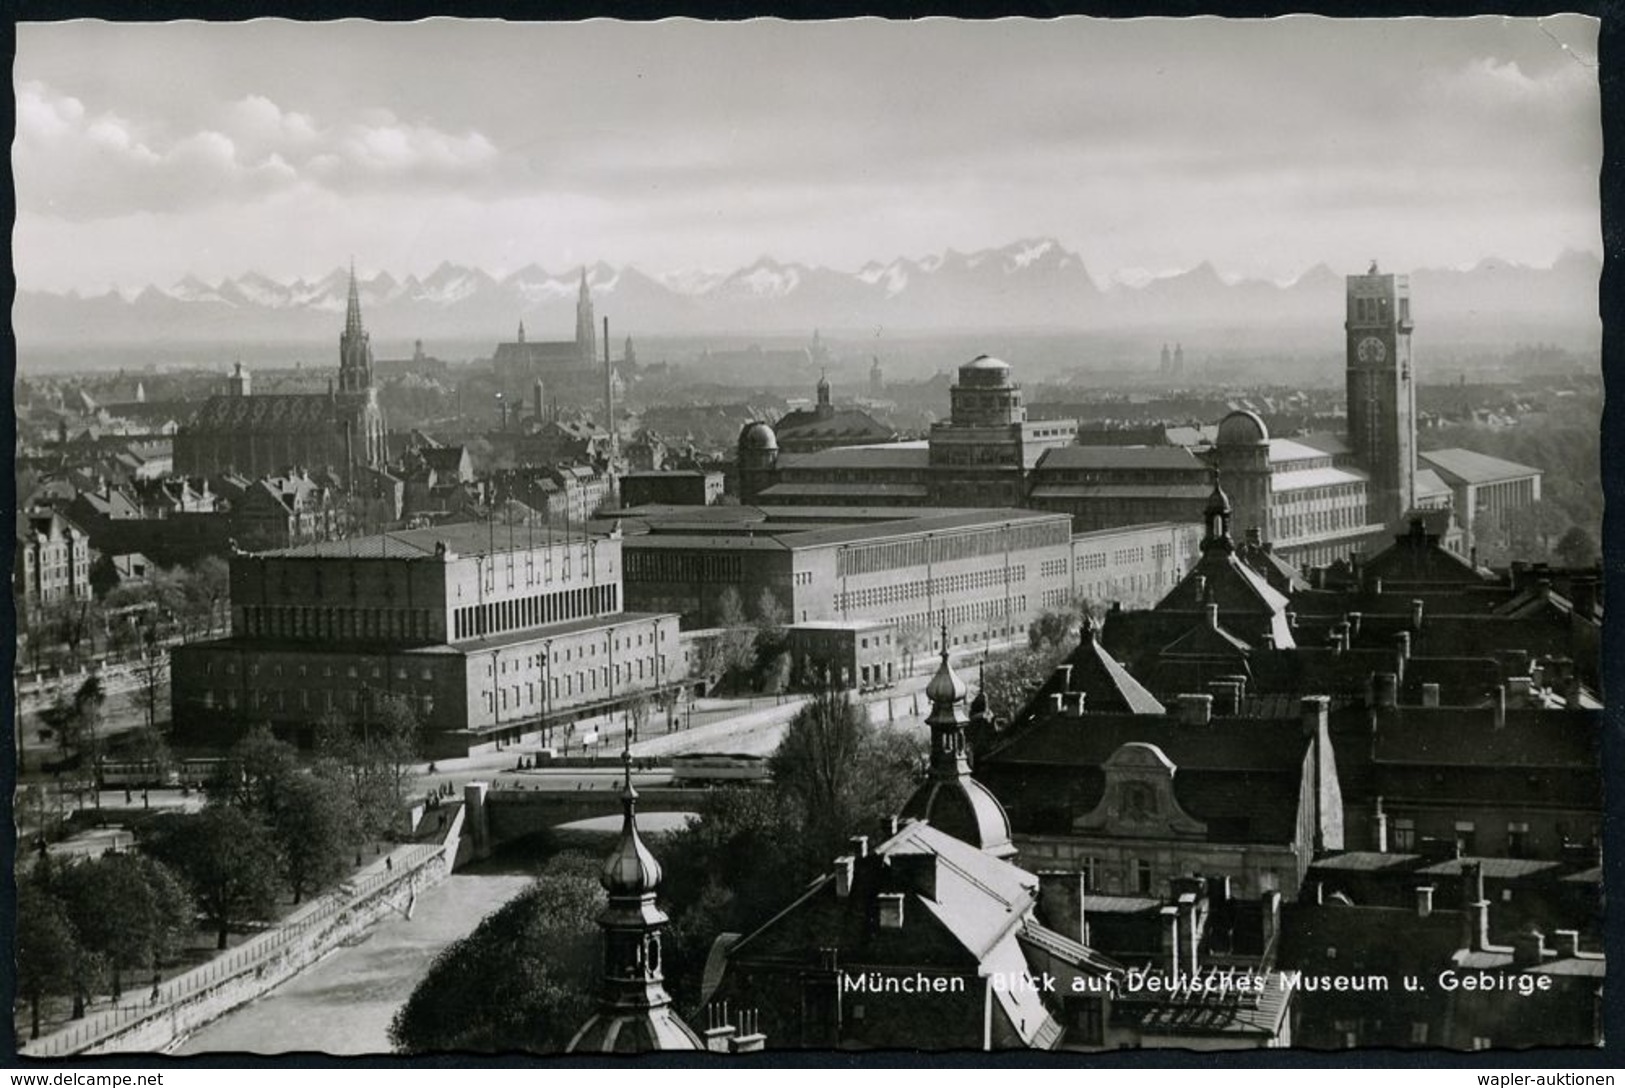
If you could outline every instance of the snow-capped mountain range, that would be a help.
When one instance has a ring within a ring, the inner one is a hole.
[[[612,336],[728,332],[804,332],[809,329],[927,331],[1025,328],[1150,330],[1341,323],[1344,273],[1319,264],[1285,286],[1262,280],[1226,280],[1210,262],[1173,275],[1127,274],[1122,281],[1097,284],[1079,255],[1043,237],[968,254],[950,250],[925,258],[872,262],[853,273],[778,261],[767,255],[736,271],[688,270],[659,275],[600,263],[585,269],[597,312],[611,318]],[[255,271],[212,284],[190,275],[170,287],[92,296],[20,291],[13,311],[19,344],[127,341],[303,340],[336,337],[347,297],[348,271],[340,267],[316,280],[283,283]],[[534,263],[501,277],[447,261],[422,278],[380,272],[359,281],[364,314],[375,338],[403,344],[415,338],[508,339],[522,320],[533,339],[570,338],[581,269],[550,271]],[[1601,259],[1587,252],[1568,252],[1547,269],[1486,260],[1467,270],[1411,269],[1413,308],[1419,324],[1595,323]]]

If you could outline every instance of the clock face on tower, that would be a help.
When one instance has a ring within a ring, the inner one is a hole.
[[[1368,336],[1359,341],[1357,348],[1357,356],[1359,361],[1368,363],[1385,361],[1386,355],[1386,349],[1383,341],[1375,337]]]

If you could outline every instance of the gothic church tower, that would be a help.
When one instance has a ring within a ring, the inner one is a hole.
[[[345,327],[340,339],[340,358],[339,391],[346,393],[362,393],[371,389],[373,382],[373,357],[370,346],[370,337],[363,327],[361,315],[357,279],[352,261],[349,279],[347,309]]]
[[[577,306],[576,333],[576,343],[581,355],[583,367],[594,368],[597,362],[597,339],[593,305],[588,285],[587,270],[583,267],[581,275]]]

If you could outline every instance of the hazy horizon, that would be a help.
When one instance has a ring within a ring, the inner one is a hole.
[[[171,284],[190,274],[212,283],[253,270],[280,281],[318,278],[353,255],[359,271],[423,276],[446,260],[502,276],[534,262],[553,272],[599,261],[653,273],[744,268],[761,256],[833,270],[1050,236],[1079,254],[1095,281],[1139,281],[1211,262],[1227,277],[1287,282],[1315,265],[1462,268],[1490,258],[1542,268],[1567,249],[1599,253],[1600,106],[1595,60],[1597,21],[1586,17],[1354,20],[1293,16],[1275,20],[1213,19],[918,21],[516,24],[482,20],[110,24],[87,21],[17,25],[14,261],[20,290],[99,292]]]

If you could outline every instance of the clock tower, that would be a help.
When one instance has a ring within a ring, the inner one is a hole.
[[[1368,521],[1397,528],[1414,505],[1414,481],[1416,470],[1415,380],[1411,343],[1412,328],[1408,277],[1379,273],[1375,261],[1366,275],[1347,276],[1346,357],[1348,440],[1356,460],[1368,474]]]

